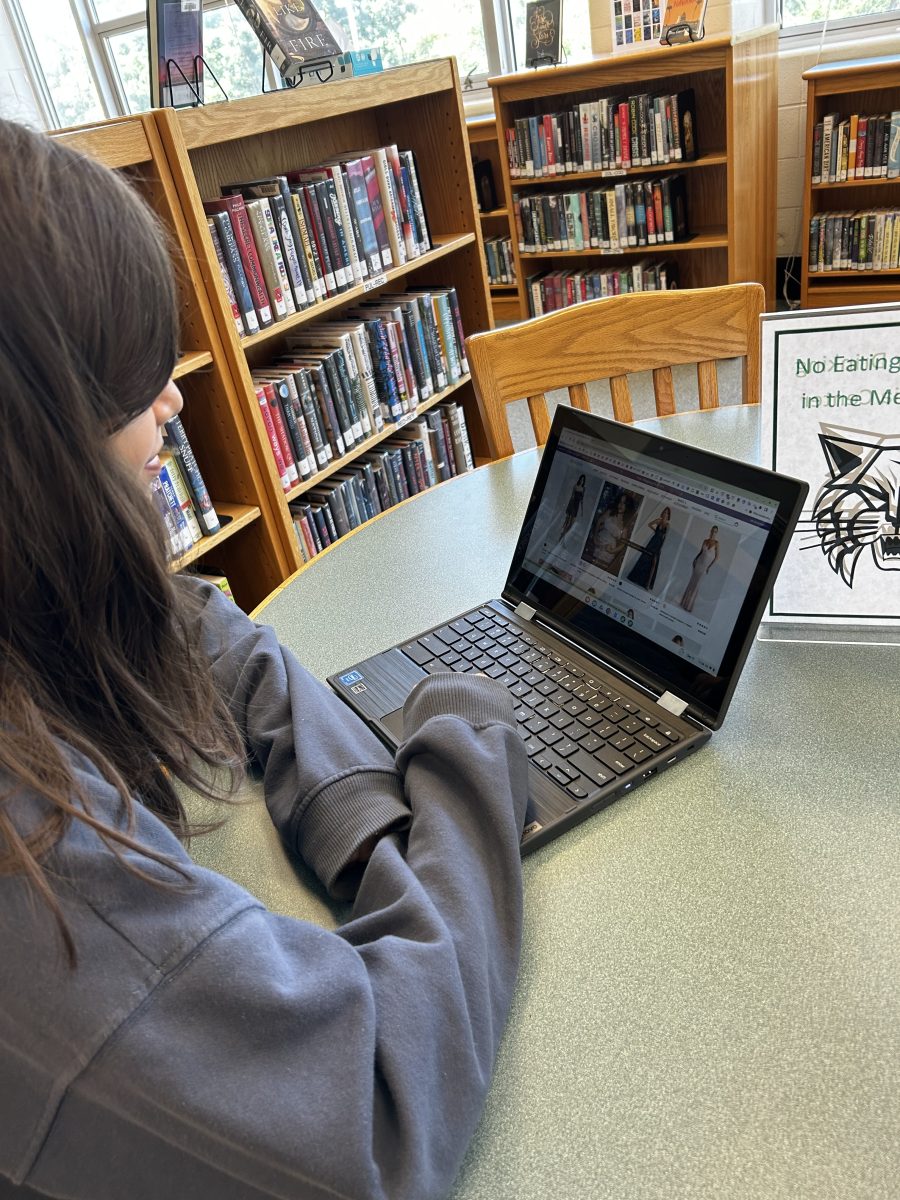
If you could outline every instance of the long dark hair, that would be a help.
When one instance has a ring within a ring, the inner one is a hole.
[[[55,914],[71,964],[76,954],[44,862],[46,855],[76,818],[94,828],[113,853],[141,847],[133,839],[136,798],[184,837],[189,831],[173,778],[209,796],[230,794],[242,769],[241,737],[189,633],[194,619],[189,589],[168,571],[165,533],[144,487],[110,452],[107,436],[147,409],[171,377],[178,346],[177,306],[165,234],[141,198],[116,174],[54,140],[0,119],[0,208],[9,234],[0,256],[0,397],[4,427],[0,445],[0,874],[23,873]],[[121,819],[110,825],[95,814],[89,795],[78,784],[73,752],[84,755],[121,796]],[[16,824],[16,797],[26,791],[39,798],[42,819],[25,827]]]

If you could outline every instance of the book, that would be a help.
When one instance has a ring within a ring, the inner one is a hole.
[[[662,19],[660,42],[667,44],[676,44],[680,42],[690,42],[703,40],[704,34],[704,19],[708,0],[667,0]]]
[[[315,63],[340,56],[343,48],[339,45],[327,24],[310,0],[236,0],[237,6],[246,18],[260,41],[284,79],[291,80],[298,78]]]
[[[245,329],[226,261],[220,238],[213,219],[209,217],[207,223],[216,258],[236,329],[239,336],[244,335]],[[217,214],[222,217],[227,214]]]
[[[187,528],[190,536],[185,548],[189,549],[203,538],[203,532],[200,527],[189,492],[176,456],[171,450],[163,450],[160,455],[160,459],[169,484],[179,507],[184,515]]]
[[[534,67],[557,64],[560,60],[562,41],[562,0],[540,0],[525,4],[525,61],[527,66]]]
[[[147,0],[147,25],[150,72],[151,107],[182,107],[204,102],[204,71],[202,3],[185,3],[181,0]]]
[[[182,422],[180,416],[176,415],[166,422],[164,438],[166,444],[176,455],[187,487],[192,499],[196,516],[201,527],[206,534],[212,534],[218,531],[221,525]]]
[[[238,331],[250,334],[258,332],[260,327],[252,296],[232,223],[231,215],[226,211],[212,212],[208,219],[215,228],[221,248],[226,269],[230,280],[241,327]]]
[[[264,279],[251,224],[243,197],[239,196],[229,196],[204,202],[203,207],[208,216],[220,212],[228,212],[231,218],[234,233],[260,327],[266,327],[272,324],[274,319],[269,296]]]

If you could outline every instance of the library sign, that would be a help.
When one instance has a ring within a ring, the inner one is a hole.
[[[804,636],[815,636],[816,627],[830,626],[870,641],[900,637],[900,304],[763,315],[762,322],[762,462],[787,475],[805,479],[810,485],[809,497],[775,585],[765,624],[809,627]]]

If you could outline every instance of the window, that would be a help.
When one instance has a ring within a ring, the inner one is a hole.
[[[856,26],[867,26],[878,23],[892,13],[900,13],[900,0],[781,0],[781,16],[783,33],[822,31],[824,24],[829,29],[845,31]]]
[[[41,96],[48,125],[71,125],[148,108],[150,98],[145,6],[138,0],[6,0],[33,80]],[[487,77],[524,66],[524,3],[507,0],[458,0],[444,8],[444,19],[435,20],[435,0],[316,0],[318,7],[347,48],[379,47],[386,67],[442,55],[455,55],[466,88],[483,84]],[[262,90],[263,52],[247,21],[230,0],[204,0],[204,57],[230,99],[255,94]],[[563,27],[564,52],[569,61],[591,54],[589,0],[566,0]],[[218,97],[214,81],[207,75],[206,100],[213,103]],[[280,79],[268,64],[267,88],[279,87]]]

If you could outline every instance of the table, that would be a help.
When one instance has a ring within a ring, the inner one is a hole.
[[[758,642],[752,650],[725,725],[699,753],[525,859],[525,933],[520,977],[486,1110],[453,1193],[454,1200],[875,1200],[900,1196],[900,822],[898,816],[897,652],[894,648]],[[499,593],[539,457],[531,450],[440,486],[352,536],[277,593],[261,616],[319,677]],[[258,797],[192,850],[199,860],[240,881],[273,908],[331,925],[339,918],[301,869],[288,862]],[[646,422],[642,426],[752,461],[757,455],[758,411],[737,407]]]

